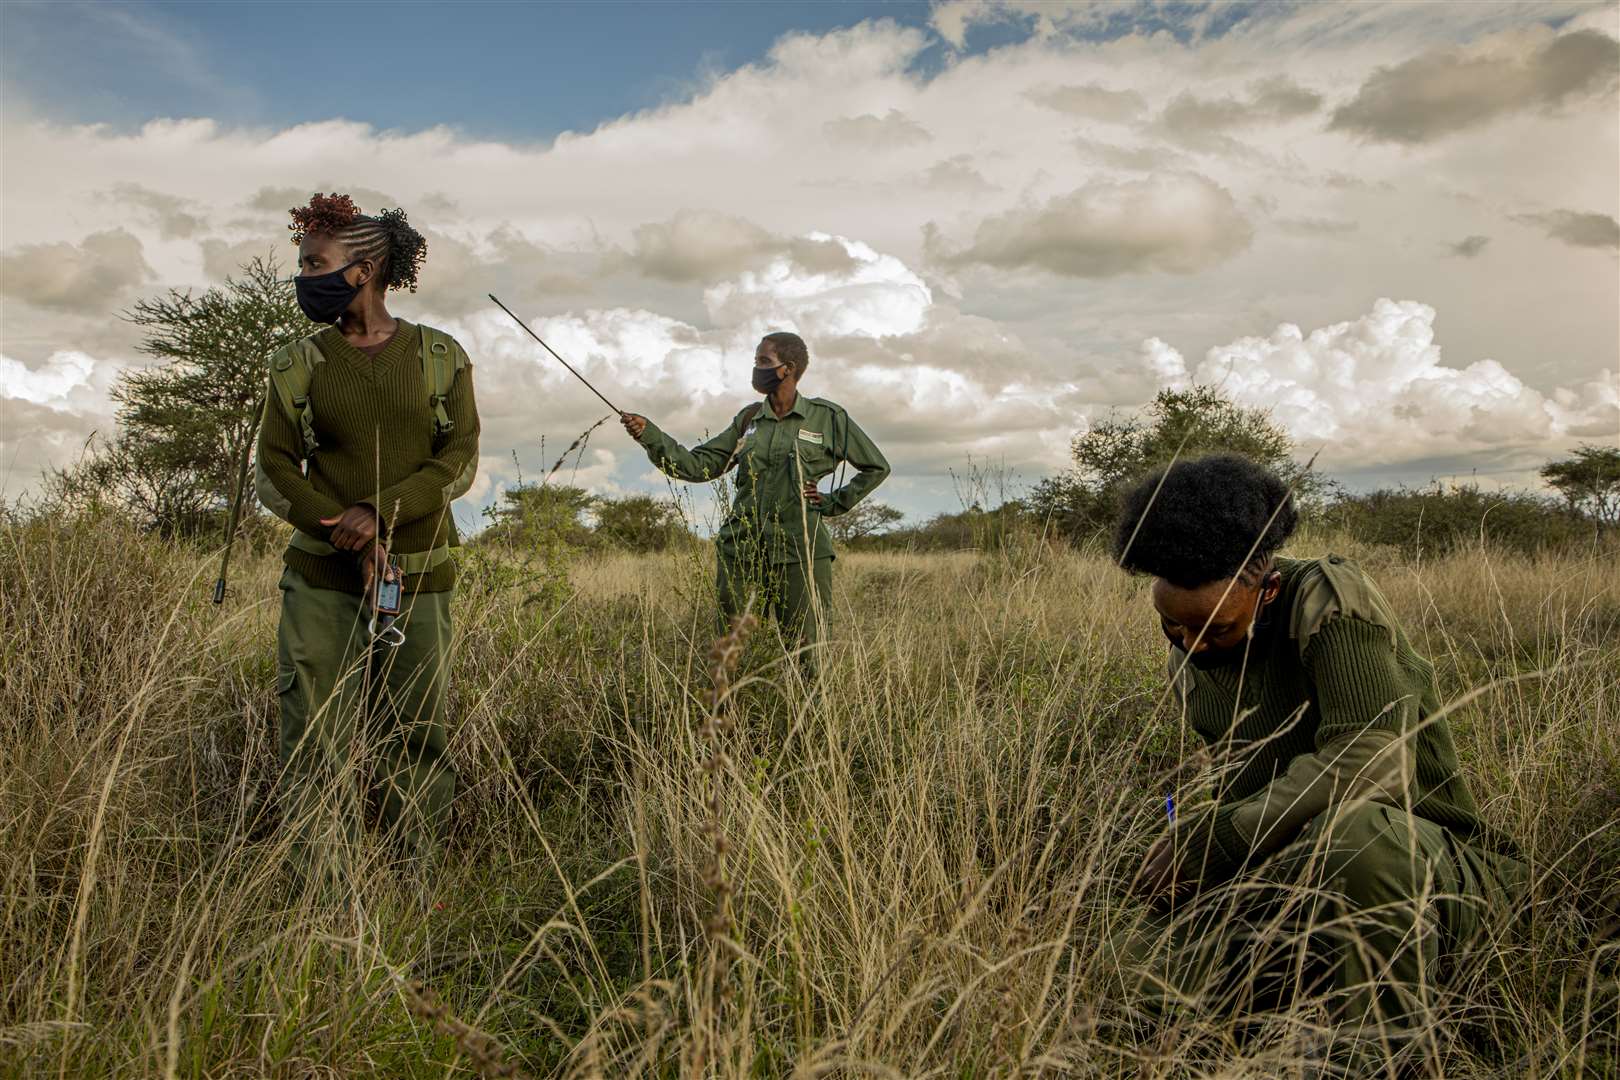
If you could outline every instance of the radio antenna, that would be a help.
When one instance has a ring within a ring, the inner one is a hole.
[[[512,318],[537,342],[572,374],[583,383],[616,414],[622,415],[622,411],[610,401],[587,380],[584,376],[565,360],[542,339],[518,316],[492,293],[488,297]]]

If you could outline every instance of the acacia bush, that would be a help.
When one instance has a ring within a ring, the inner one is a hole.
[[[661,552],[677,546],[694,544],[697,538],[685,525],[680,509],[672,500],[643,494],[635,494],[621,497],[598,496],[592,502],[590,510],[595,519],[592,535],[592,546],[640,554]]]
[[[580,551],[620,550],[635,553],[657,552],[698,542],[686,525],[680,508],[671,500],[640,494],[618,497],[594,495],[576,486],[544,483],[517,486],[504,492],[501,501],[484,512],[489,524],[476,538],[477,545],[499,547],[511,553],[529,552],[550,559]]]

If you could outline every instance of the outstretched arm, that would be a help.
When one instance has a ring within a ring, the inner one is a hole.
[[[709,440],[689,450],[664,433],[651,421],[638,414],[621,414],[621,421],[627,430],[646,451],[651,462],[669,477],[689,482],[706,482],[722,476],[734,463],[736,450],[744,432],[740,413],[725,430]]]
[[[821,506],[824,517],[835,517],[848,512],[882,483],[890,473],[890,466],[878,447],[845,412],[839,419],[845,429],[834,433],[834,453],[841,460],[846,461],[857,470],[856,474],[847,484],[823,498]]]

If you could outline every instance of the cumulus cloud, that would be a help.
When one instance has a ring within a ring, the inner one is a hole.
[[[704,281],[731,274],[764,261],[781,248],[780,241],[761,226],[738,217],[710,211],[682,210],[666,222],[642,224],[633,230],[633,248],[628,258],[639,269],[648,275],[673,281]]]
[[[1450,355],[1495,356],[1504,367],[1570,386],[1616,362],[1619,259],[1581,257],[1517,231],[1513,275],[1462,274],[1441,245],[1477,230],[1484,206],[1620,212],[1613,117],[1597,107],[1521,112],[1498,129],[1477,126],[1424,155],[1371,152],[1326,128],[1308,95],[1349,103],[1378,69],[1469,40],[1468,55],[1524,55],[1556,37],[1534,15],[1496,5],[1268,6],[1251,18],[1217,4],[1208,20],[1185,5],[1002,4],[996,47],[936,64],[938,39],[882,18],[825,34],[789,34],[761,60],[703,78],[688,95],[547,141],[484,139],[450,128],[382,130],[341,118],[254,129],[206,119],[156,121],[133,131],[41,121],[51,110],[5,110],[5,256],[119,229],[139,239],[159,288],[204,286],[245,255],[273,246],[291,262],[285,211],[317,190],[348,190],[366,210],[403,204],[430,241],[421,292],[394,297],[397,313],[471,335],[492,470],[517,449],[526,471],[549,466],[534,443],[572,440],[599,405],[487,304],[493,290],[522,314],[589,326],[605,383],[623,376],[624,405],[654,412],[682,437],[697,437],[745,401],[752,334],[768,325],[795,325],[812,337],[814,388],[852,407],[898,465],[885,498],[914,491],[920,513],[952,503],[940,458],[995,448],[1034,476],[1064,463],[1067,440],[1093,411],[1140,401],[1156,376],[1132,362],[1136,344],[1153,333],[1176,343],[1229,341],[1288,312],[1310,312],[1317,326],[1399,286],[1469,320],[1446,327]],[[131,357],[135,330],[106,315],[122,305],[104,295],[81,311],[22,302],[13,294],[15,260],[5,264],[4,352],[38,370],[54,352]],[[1244,143],[1244,153],[1211,153],[1174,140],[1158,123],[1193,109]],[[2,439],[40,447],[27,426],[66,432],[75,414],[9,398]],[[619,455],[616,483],[639,484],[644,460],[609,426],[597,440]],[[115,179],[135,187],[128,202],[85,196]],[[1564,26],[1562,34],[1605,26],[1591,12]],[[186,223],[161,217],[167,207],[203,223],[182,238]],[[682,212],[717,215],[696,230]]]
[[[1025,92],[1029,99],[1062,113],[1108,123],[1124,123],[1138,117],[1147,110],[1147,102],[1143,95],[1133,90],[1113,90],[1095,83],[1076,85],[1042,86]]]
[[[841,145],[871,150],[880,150],[928,143],[934,136],[918,122],[896,109],[890,109],[883,117],[869,114],[826,121],[822,128],[830,142]]]
[[[452,233],[423,225],[421,229],[428,244],[427,273],[434,312],[459,314],[489,306],[487,294],[493,291],[509,302],[554,304],[562,300],[573,301],[594,291],[601,283],[601,256],[594,250],[560,250],[537,242],[515,228],[502,224],[486,231],[465,230]]]
[[[1293,120],[1313,115],[1322,106],[1323,96],[1294,82],[1284,74],[1256,82],[1243,97],[1202,98],[1189,92],[1182,92],[1170,101],[1159,116],[1157,126],[1175,140],[1191,146],[1210,147],[1224,143],[1227,132]]]
[[[44,406],[61,411],[68,409],[70,399],[91,387],[96,364],[92,358],[80,352],[67,351],[54,354],[39,368],[31,369],[19,361],[0,354],[0,397]]]
[[[233,242],[211,237],[200,242],[204,274],[212,281],[222,281],[228,277],[240,276],[243,267],[255,258],[274,259],[284,275],[296,272],[296,254],[290,245],[273,243],[262,238],[247,239]]]
[[[141,212],[142,219],[155,227],[162,239],[182,239],[191,237],[203,228],[204,223],[188,200],[148,188],[138,183],[122,182],[98,194],[102,199],[134,208]]]
[[[761,266],[783,256],[814,272],[838,271],[853,265],[845,247],[828,237],[781,237],[746,219],[711,211],[682,210],[668,221],[642,224],[633,229],[631,250],[610,261],[650,276],[673,282],[710,282]]]
[[[1143,146],[1127,147],[1078,136],[1071,143],[1081,155],[1089,161],[1102,166],[1127,171],[1146,172],[1160,170],[1185,169],[1190,158],[1179,151],[1163,146]]]
[[[1291,235],[1315,237],[1322,237],[1349,234],[1359,231],[1359,225],[1356,221],[1330,218],[1306,217],[1277,219],[1276,225],[1280,230]]]
[[[1428,142],[1524,110],[1549,109],[1611,90],[1620,76],[1620,41],[1598,30],[1583,29],[1557,36],[1522,33],[1500,36],[1477,47],[1436,49],[1395,65],[1378,69],[1364,82],[1354,98],[1334,111],[1330,126],[1371,140],[1408,144]]]
[[[95,431],[112,431],[114,406],[108,393],[122,366],[77,350],[58,350],[33,367],[16,358],[0,354],[0,459],[6,463],[0,474],[0,492],[8,496],[25,489],[46,469],[64,466],[81,454],[88,439]]]
[[[981,195],[998,190],[972,165],[973,159],[970,155],[963,154],[938,162],[925,171],[920,178],[921,185],[929,190],[967,195]]]
[[[1491,238],[1484,235],[1475,234],[1466,237],[1459,241],[1445,245],[1450,254],[1461,258],[1472,259],[1480,255],[1490,243]]]
[[[1562,209],[1544,212],[1513,215],[1513,220],[1541,228],[1548,236],[1573,246],[1594,248],[1612,251],[1620,250],[1620,221],[1610,215]]]
[[[142,241],[122,227],[88,235],[79,245],[63,242],[23,245],[0,255],[0,292],[27,302],[64,311],[91,313],[105,311],[110,303],[116,303],[127,290],[156,276],[144,257]]]
[[[930,288],[898,258],[877,252],[865,243],[814,233],[805,239],[813,243],[836,245],[846,253],[846,266],[815,271],[788,257],[777,258],[760,271],[747,271],[705,291],[705,304],[714,323],[746,328],[745,333],[756,336],[770,329],[792,329],[808,335],[888,337],[918,331],[933,300]]]
[[[1034,268],[1073,277],[1103,277],[1156,270],[1184,274],[1210,268],[1247,248],[1253,232],[1229,191],[1200,174],[1180,173],[1121,183],[1096,181],[1038,207],[1017,209],[982,220],[969,246],[954,253],[944,251],[936,237],[936,249],[948,264],[980,264],[1007,269]]]
[[[1162,386],[1211,385],[1239,404],[1263,408],[1307,447],[1327,446],[1329,469],[1347,463],[1394,463],[1434,453],[1540,444],[1605,426],[1612,432],[1620,421],[1620,395],[1613,375],[1547,394],[1534,390],[1496,361],[1484,358],[1461,368],[1444,365],[1435,332],[1435,308],[1418,302],[1380,299],[1366,316],[1303,333],[1297,325],[1283,323],[1268,337],[1247,337],[1211,349],[1195,368],[1177,351],[1156,338],[1143,342],[1139,362]]]
[[[382,209],[398,207],[401,203],[391,195],[368,187],[332,181],[307,186],[262,186],[246,202],[247,207],[260,213],[282,215],[292,208],[306,205],[313,194],[340,191],[348,195],[364,213],[374,213]]]

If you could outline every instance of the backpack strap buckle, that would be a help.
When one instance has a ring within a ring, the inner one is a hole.
[[[433,411],[433,435],[435,439],[441,439],[453,432],[455,426],[445,406],[457,372],[461,366],[459,357],[452,358],[449,341],[441,332],[424,325],[421,330],[421,357],[424,380],[430,390],[429,404]]]
[[[454,430],[454,422],[450,419],[445,404],[447,400],[447,395],[441,394],[435,394],[430,397],[430,403],[434,411],[434,430],[435,436],[443,436]]]

